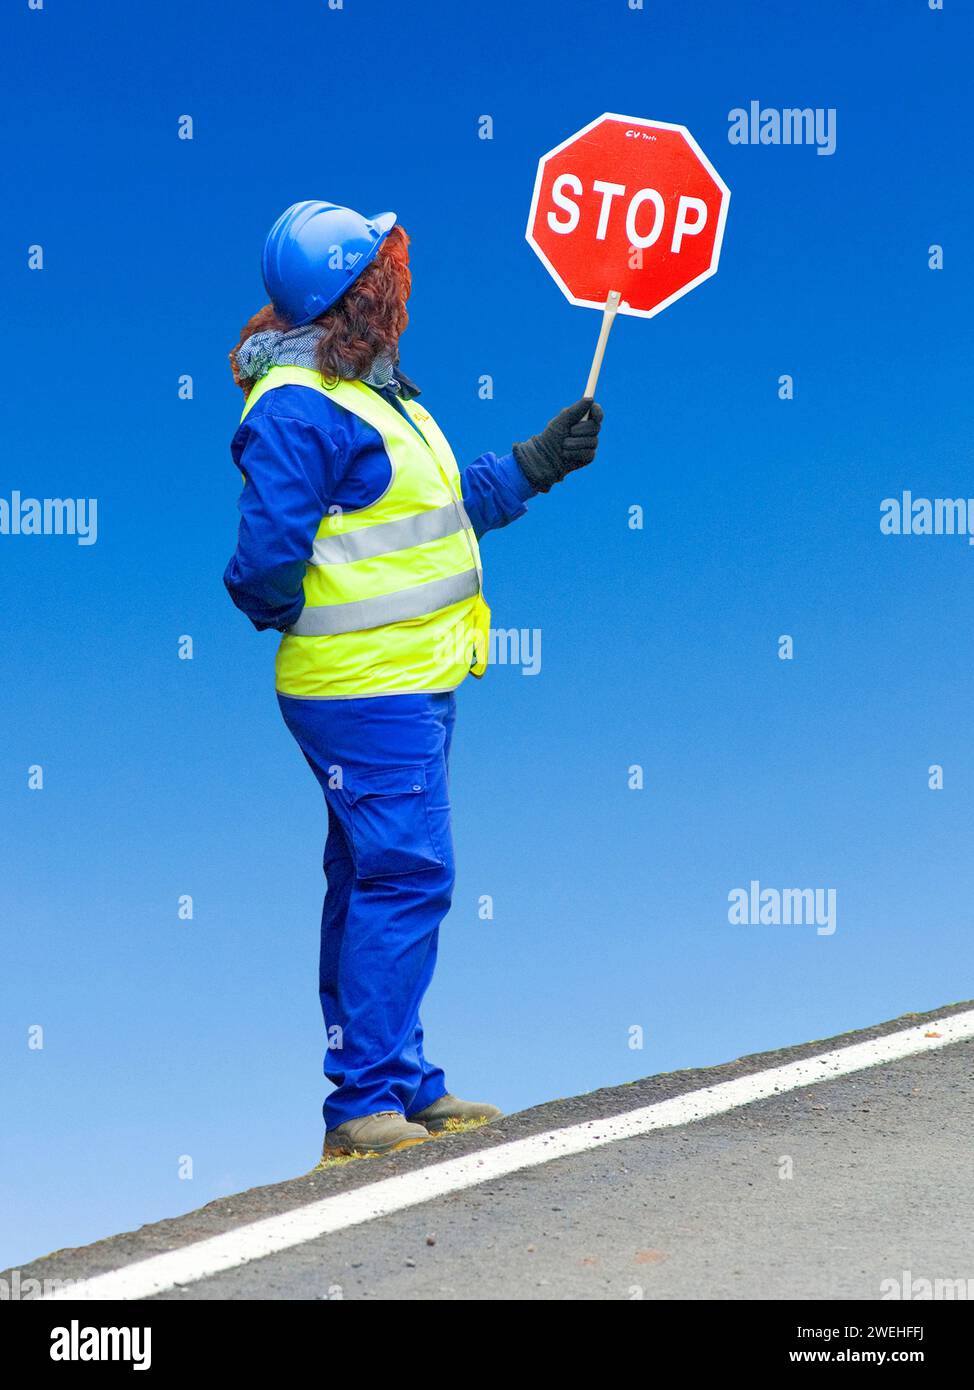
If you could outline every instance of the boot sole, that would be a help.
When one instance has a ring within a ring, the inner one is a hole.
[[[430,1137],[428,1133],[426,1137],[405,1139],[391,1144],[362,1148],[346,1144],[337,1145],[325,1143],[322,1152],[322,1158],[358,1156],[356,1157],[381,1156],[389,1153],[406,1149],[424,1142]]]

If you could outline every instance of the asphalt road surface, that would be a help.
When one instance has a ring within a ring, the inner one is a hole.
[[[961,1297],[974,1297],[974,1040],[965,1040],[756,1101],[724,1113],[571,1154],[358,1224],[157,1295],[166,1299],[424,1299],[882,1299],[921,1279],[963,1281]],[[483,1153],[513,1140],[627,1111],[968,1010],[958,1004],[929,1015],[912,1015],[860,1032],[702,1070],[673,1073],[539,1107],[472,1134],[442,1139],[387,1158],[357,1162],[213,1203],[197,1212],[75,1251],[62,1251],[21,1270],[21,1279],[87,1278],[328,1197],[462,1155]]]

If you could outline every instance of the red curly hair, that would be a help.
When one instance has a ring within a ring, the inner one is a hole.
[[[409,323],[406,304],[411,287],[408,253],[409,238],[404,229],[396,223],[386,236],[375,259],[332,307],[312,322],[323,330],[316,348],[317,368],[326,380],[359,379],[367,375],[377,357],[384,354],[396,357],[399,337]],[[237,353],[244,341],[254,333],[271,330],[287,331],[294,326],[271,305],[267,304],[247,321],[229,357],[234,380],[247,396],[254,381],[244,376],[238,366]]]

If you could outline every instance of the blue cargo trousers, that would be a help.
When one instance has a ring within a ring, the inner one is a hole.
[[[454,692],[325,700],[277,695],[283,716],[325,794],[328,827],[323,862],[327,885],[321,923],[319,990],[327,1038],[324,1072],[335,1088],[323,1104],[326,1129],[383,1109],[415,1114],[446,1093],[445,1073],[425,1059],[419,1011],[435,967],[439,927],[450,906],[455,877],[448,788],[448,761],[455,716]]]

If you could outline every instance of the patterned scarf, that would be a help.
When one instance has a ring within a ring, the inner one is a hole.
[[[321,331],[314,324],[286,331],[272,330],[255,333],[246,339],[237,352],[238,367],[243,376],[254,382],[262,378],[272,366],[289,365],[314,369],[316,365],[316,346]],[[395,362],[390,355],[377,356],[368,374],[361,380],[379,391],[389,386],[398,391],[398,383],[394,380]]]

